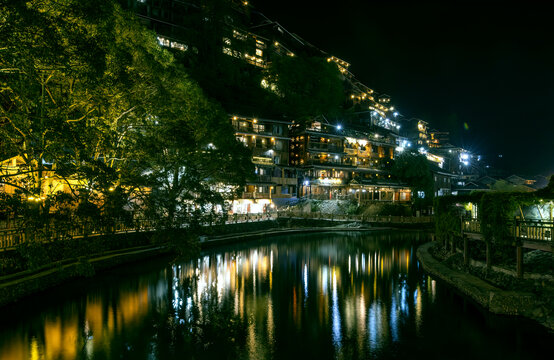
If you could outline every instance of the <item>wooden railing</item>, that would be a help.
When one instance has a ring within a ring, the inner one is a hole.
[[[466,219],[462,220],[463,231],[465,232],[474,233],[480,233],[481,231],[480,223],[478,220],[474,219]]]
[[[516,219],[514,220],[506,220],[506,225],[508,226],[509,232],[513,237],[523,239],[541,241],[553,241],[554,222],[550,221],[534,220],[520,220]],[[481,225],[479,220],[475,219],[463,219],[462,221],[463,231],[469,233],[481,233]]]
[[[552,241],[552,239],[554,228],[554,222],[550,221],[526,220],[515,220],[510,222],[510,233],[515,237],[525,239],[543,241]]]

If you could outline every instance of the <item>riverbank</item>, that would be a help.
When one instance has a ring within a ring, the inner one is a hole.
[[[169,253],[170,249],[166,246],[140,246],[142,247],[130,248],[106,253],[99,256],[91,257],[83,257],[76,259],[69,259],[52,263],[35,270],[30,270],[0,277],[0,307],[14,302],[20,299],[59,285],[71,280],[92,276],[98,272],[125,264],[142,260]]]
[[[109,236],[105,239],[96,236],[93,241],[104,245],[94,247],[99,251],[79,252],[78,255],[47,263],[37,267],[0,276],[0,307],[72,280],[94,276],[97,272],[134,262],[146,260],[157,256],[174,254],[178,245],[173,242],[160,242],[159,237],[154,233],[133,233]],[[199,237],[199,248],[208,248],[243,241],[261,240],[274,236],[305,233],[342,232],[362,232],[390,230],[394,227],[372,226],[368,224],[352,223],[321,219],[293,219],[284,220],[273,220],[225,225],[224,231],[215,227],[199,236],[195,234],[188,234],[184,231],[179,232],[178,237]],[[126,237],[124,241],[120,241],[124,246],[118,249],[109,249],[104,246],[119,237]],[[45,248],[40,248],[41,253],[49,253],[51,244],[44,244]],[[85,239],[79,239],[77,243],[69,247],[79,246]]]
[[[484,308],[493,313],[503,315],[522,316],[536,321],[554,332],[554,284],[545,279],[537,280],[537,276],[530,276],[525,280],[528,286],[524,286],[511,288],[507,287],[504,288],[497,283],[486,281],[468,272],[447,266],[448,261],[442,261],[433,256],[431,251],[435,243],[430,242],[418,247],[417,256],[425,271],[447,283],[475,301]],[[506,276],[506,273],[497,275],[499,277]]]

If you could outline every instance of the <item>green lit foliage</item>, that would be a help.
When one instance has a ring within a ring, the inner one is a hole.
[[[54,170],[56,176],[67,184],[75,196],[78,191],[70,184],[88,180],[88,188],[98,191],[106,190],[118,177],[115,163],[123,158],[125,132],[132,120],[132,115],[138,115],[140,106],[152,91],[149,70],[159,70],[148,65],[167,63],[171,56],[156,49],[156,43],[122,12],[115,3],[108,1],[98,4],[76,1],[55,2],[49,1],[28,1],[2,7],[2,12],[7,17],[0,30],[3,43],[0,55],[2,87],[1,92],[2,125],[0,129],[3,140],[0,155],[1,159],[20,154],[24,162],[18,173],[3,177],[2,181],[18,187],[25,193],[37,196],[50,195],[41,185],[45,171]]]
[[[295,56],[282,56],[274,59],[266,73],[267,83],[275,84],[279,95],[272,93],[273,99],[285,114],[293,116],[301,120],[322,114],[333,116],[337,114],[344,99],[344,88],[337,66],[319,57]]]
[[[150,110],[150,116],[145,119],[142,126],[149,130],[136,136],[136,158],[142,160],[135,164],[134,172],[140,176],[143,186],[151,188],[152,192],[141,197],[149,207],[152,216],[161,220],[164,227],[181,223],[195,221],[194,217],[210,212],[215,216],[213,212],[217,206],[224,208],[224,201],[230,199],[236,186],[244,184],[244,175],[253,171],[247,149],[235,140],[228,117],[220,107],[207,99],[196,85],[186,78],[186,74],[176,67],[175,73],[165,81],[158,104]],[[165,105],[164,99],[171,98],[173,103]]]
[[[211,185],[226,181],[230,184],[241,184],[243,171],[247,168],[245,151],[236,141],[226,115],[219,107],[209,101],[174,59],[172,54],[158,45],[154,34],[144,29],[138,21],[122,10],[115,1],[89,2],[74,0],[58,1],[35,0],[0,6],[0,161],[18,155],[24,160],[16,173],[0,172],[0,182],[14,186],[27,196],[40,196],[48,199],[36,205],[46,214],[62,205],[51,206],[54,190],[43,186],[45,171],[68,187],[78,214],[91,221],[119,216],[132,204],[129,198],[138,194],[147,186],[155,193],[162,193],[168,189],[161,179],[166,175],[178,173],[188,197],[196,209],[196,203],[221,201],[224,196]],[[170,194],[174,202],[184,201],[183,190]],[[204,147],[212,142],[216,148],[209,151]]]
[[[486,242],[490,242],[505,243],[503,242],[511,243],[509,227],[508,226],[508,220],[513,219],[514,213],[518,206],[518,204],[513,194],[507,193],[485,193],[481,199],[479,206],[479,218],[481,222],[481,231]]]
[[[413,154],[409,152],[405,152],[395,158],[391,171],[391,175],[395,178],[408,184],[411,188],[414,194],[416,204],[427,205],[432,204],[433,195],[433,178],[428,161],[424,155],[418,154]],[[423,192],[425,195],[424,199],[418,196],[418,192]]]
[[[453,236],[460,234],[461,228],[460,218],[461,216],[460,211],[454,205],[454,201],[462,201],[455,196],[442,196],[434,199],[435,225],[435,234],[439,240],[445,240]]]

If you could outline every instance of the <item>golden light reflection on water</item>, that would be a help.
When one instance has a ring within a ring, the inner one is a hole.
[[[139,281],[130,286],[112,288],[107,293],[89,294],[84,302],[61,309],[44,318],[37,330],[22,329],[1,336],[0,343],[1,359],[73,359],[84,353],[88,358],[100,353],[110,354],[114,339],[120,337],[127,329],[142,326],[151,311],[165,312],[178,324],[186,324],[189,318],[210,319],[205,303],[229,304],[232,312],[247,325],[245,344],[246,353],[252,358],[273,354],[281,336],[308,337],[328,339],[339,355],[346,344],[354,343],[360,353],[377,351],[388,342],[398,341],[400,334],[398,327],[402,319],[414,317],[418,333],[422,325],[424,296],[435,297],[435,282],[428,277],[422,287],[408,282],[409,274],[415,264],[414,255],[409,247],[399,247],[374,241],[360,241],[342,247],[346,240],[334,237],[308,242],[275,243],[239,250],[208,254],[190,262],[172,266],[170,271],[164,270],[150,280]]]

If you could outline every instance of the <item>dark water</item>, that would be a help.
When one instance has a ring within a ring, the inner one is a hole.
[[[420,358],[453,359],[529,359],[551,357],[554,346],[554,337],[526,321],[488,315],[450,289],[426,275],[420,267],[415,255],[416,244],[426,240],[422,233],[347,233],[302,235],[272,238],[267,241],[216,249],[202,254],[197,260],[170,264],[162,259],[108,272],[94,279],[69,284],[0,310],[0,359],[181,359],[185,358],[296,359]]]

